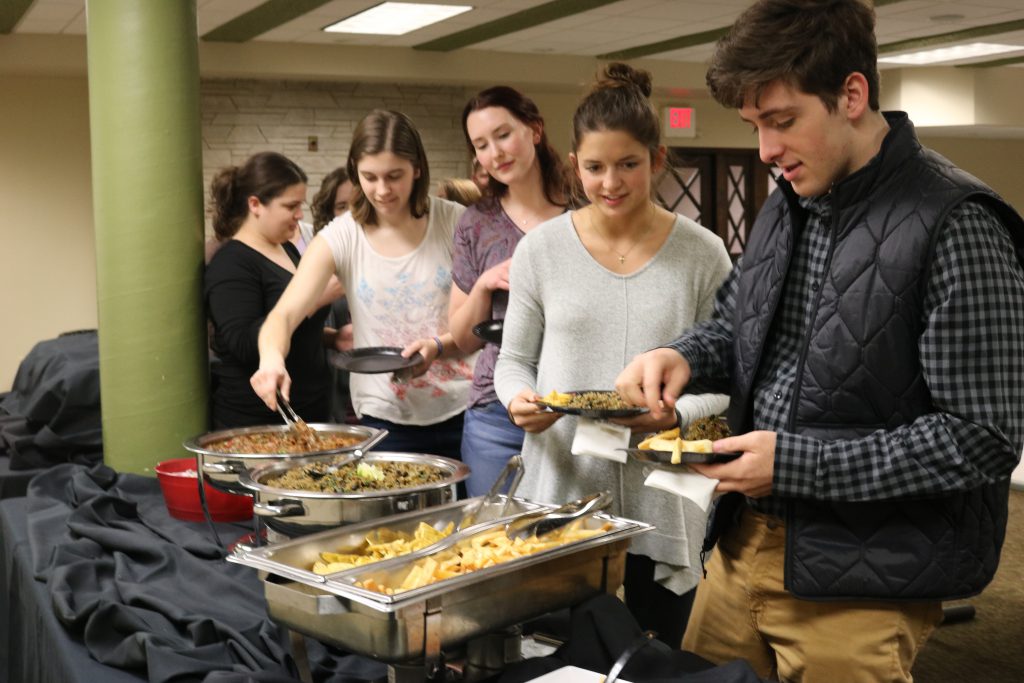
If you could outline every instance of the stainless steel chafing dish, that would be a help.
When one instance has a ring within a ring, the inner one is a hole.
[[[247,468],[262,464],[274,464],[312,456],[364,452],[370,449],[387,435],[387,431],[359,425],[320,423],[309,423],[309,428],[321,433],[360,437],[361,441],[350,446],[339,448],[295,454],[245,454],[217,452],[211,448],[215,443],[234,437],[260,433],[284,433],[292,428],[287,425],[270,425],[220,430],[200,435],[184,442],[183,447],[196,455],[197,469],[202,474],[204,481],[225,492],[251,494],[250,490],[239,482],[239,477]]]
[[[345,546],[379,528],[413,527],[421,521],[439,525],[460,517],[473,500],[347,527],[227,558],[232,561],[260,569],[270,616],[290,628],[347,650],[388,662],[436,661],[442,649],[453,648],[469,640],[579,602],[603,592],[613,593],[622,584],[626,551],[633,536],[653,529],[650,525],[602,514],[583,519],[583,528],[598,529],[608,524],[608,529],[590,537],[422,587],[387,596],[355,585],[368,577],[401,576],[430,549],[321,577],[301,567],[311,565],[317,552]],[[512,515],[526,514],[537,505],[513,498]],[[505,523],[508,518],[476,525],[472,529],[483,532]]]
[[[359,461],[371,464],[385,462],[409,462],[434,467],[445,473],[442,481],[415,487],[378,491],[348,492],[325,492],[278,488],[265,483],[293,468],[324,461],[324,456],[306,457],[248,468],[240,473],[239,482],[254,498],[254,513],[262,518],[269,530],[289,538],[406,512],[419,510],[451,502],[456,499],[456,485],[469,475],[469,468],[462,462],[437,455],[397,452],[373,451],[360,456]]]

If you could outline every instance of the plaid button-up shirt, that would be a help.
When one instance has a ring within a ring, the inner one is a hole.
[[[1024,442],[1024,273],[1016,258],[1008,231],[987,207],[967,201],[949,215],[939,234],[933,263],[929,271],[924,304],[925,330],[919,340],[921,363],[936,410],[894,430],[876,432],[864,438],[828,442],[785,431],[795,387],[799,347],[810,319],[813,296],[823,277],[829,244],[830,205],[826,197],[800,199],[809,216],[796,241],[781,301],[754,385],[753,429],[777,431],[772,495],[750,503],[765,512],[782,516],[783,497],[825,500],[859,501],[934,495],[973,488],[1006,477],[1014,467]],[[694,379],[729,377],[732,352],[732,321],[741,260],[719,291],[714,318],[697,326],[671,345],[689,361]]]

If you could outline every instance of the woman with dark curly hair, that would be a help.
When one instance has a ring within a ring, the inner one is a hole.
[[[213,178],[210,189],[213,227],[221,245],[206,268],[204,298],[212,325],[211,346],[221,362],[213,367],[212,417],[216,429],[275,423],[279,418],[253,394],[247,379],[260,365],[256,339],[261,325],[295,274],[301,256],[291,241],[297,230],[306,193],[306,174],[293,162],[279,153],[267,152],[254,155],[241,166],[224,168]],[[291,350],[285,362],[290,375],[296,378],[298,389],[291,398],[296,411],[311,423],[327,421],[329,376],[324,345],[336,341],[336,330],[323,328],[329,302],[342,292],[334,280],[314,298],[291,337]]]

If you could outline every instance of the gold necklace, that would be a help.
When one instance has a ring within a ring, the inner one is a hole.
[[[513,217],[512,213],[506,205],[502,202],[502,209],[515,225],[525,227],[535,219],[535,216],[527,215],[519,219]]]
[[[624,265],[626,258],[633,250],[643,240],[653,227],[655,208],[652,202],[650,203],[650,217],[645,228],[638,234],[631,245],[626,251],[621,253],[614,249],[612,244],[598,228],[596,223],[588,213],[588,223],[590,227],[604,242],[609,250],[617,256],[620,265]]]

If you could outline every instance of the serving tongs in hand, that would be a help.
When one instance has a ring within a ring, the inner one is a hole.
[[[315,433],[302,418],[298,416],[278,387],[276,392],[277,398],[277,410],[286,424],[290,427],[292,431],[304,441],[306,445],[314,449],[317,445],[317,439]]]
[[[486,494],[469,506],[454,530],[458,532],[471,526],[477,522],[477,517],[482,509],[497,504],[499,496],[505,484],[509,483],[508,489],[501,510],[496,518],[504,516],[510,499],[516,490],[524,472],[522,456],[517,454],[511,457]]]
[[[612,502],[611,492],[605,491],[598,493],[592,494],[568,503],[552,510],[539,511],[527,514],[510,521],[505,527],[505,534],[512,539],[521,538],[525,539],[534,536],[542,536],[562,528],[573,522],[580,520],[607,508]]]

